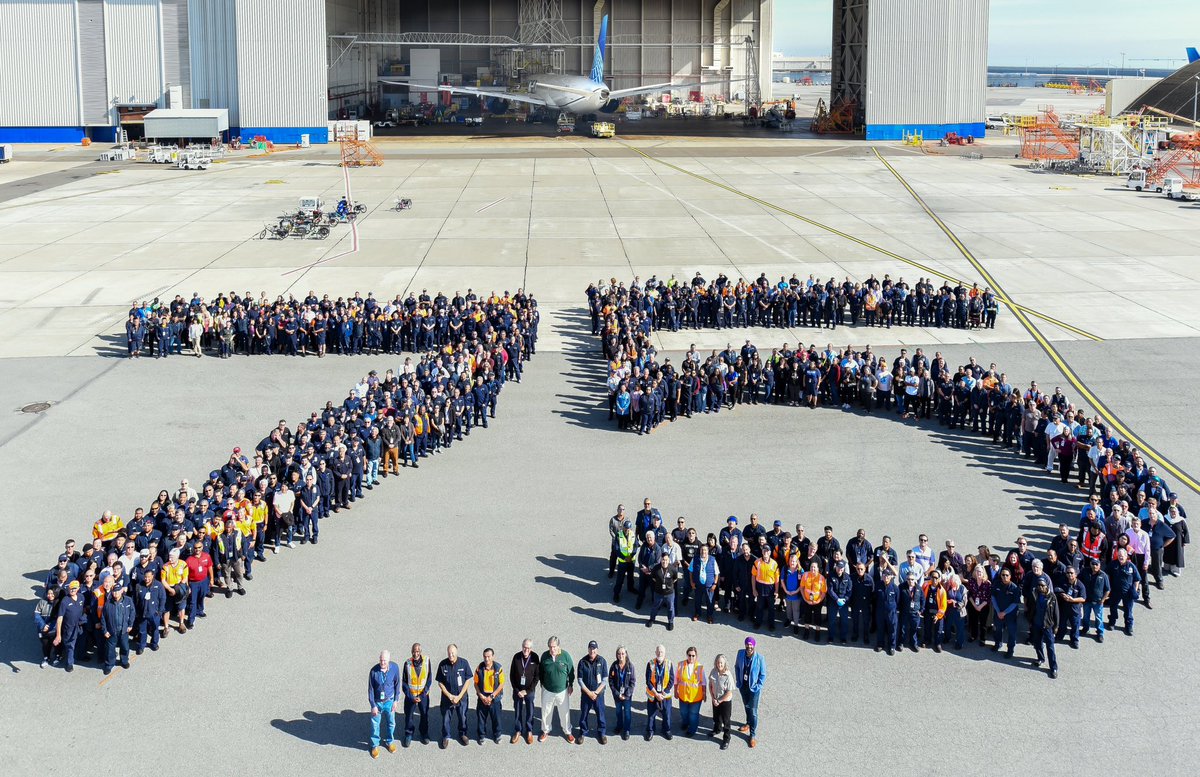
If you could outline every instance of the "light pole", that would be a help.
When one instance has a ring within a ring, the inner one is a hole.
[[[1126,54],[1125,52],[1121,52],[1121,69],[1123,72],[1125,65],[1125,60]]]

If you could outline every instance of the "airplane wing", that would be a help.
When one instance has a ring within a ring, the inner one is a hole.
[[[669,89],[679,89],[699,87],[714,85],[723,85],[727,83],[735,83],[748,80],[744,78],[718,81],[683,83],[676,83],[668,82],[642,86],[626,89],[609,91],[609,99],[619,99],[624,97],[661,91]]]
[[[405,86],[419,91],[442,92],[449,92],[453,94],[464,94],[488,98],[497,98],[507,101],[521,102],[533,105],[544,106],[548,104],[543,100],[530,95],[513,93],[505,91],[493,91],[464,87],[458,87],[447,85],[439,85],[435,86],[418,84],[407,81],[380,79],[382,83],[400,86]]]

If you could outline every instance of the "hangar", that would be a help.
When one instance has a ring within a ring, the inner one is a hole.
[[[232,134],[294,144],[305,134],[314,142],[327,141],[329,120],[431,99],[430,93],[381,84],[380,78],[437,79],[437,83],[512,88],[541,73],[587,73],[602,16],[611,18],[605,73],[613,90],[666,81],[706,83],[700,92],[755,102],[770,90],[774,0],[264,0],[4,0],[0,44],[0,142],[77,142],[85,136],[100,141],[143,136],[145,115],[155,109],[226,109]],[[856,124],[871,138],[897,137],[912,129],[982,135],[985,101],[988,0],[833,0],[833,99],[853,106]],[[704,98],[676,89],[675,98]]]

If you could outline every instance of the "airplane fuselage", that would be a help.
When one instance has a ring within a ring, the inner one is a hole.
[[[530,94],[545,101],[548,107],[552,109],[579,115],[599,112],[609,101],[609,88],[605,85],[594,82],[588,76],[572,75],[544,74],[530,81],[529,86]]]

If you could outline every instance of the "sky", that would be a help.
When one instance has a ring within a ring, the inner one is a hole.
[[[1178,67],[1186,62],[1185,46],[1200,46],[1200,0],[1025,0],[991,0],[988,62],[992,65],[1064,65],[1087,66],[1110,64],[1120,66],[1123,51],[1127,67],[1166,68]],[[775,0],[775,51],[796,55],[829,55],[831,47],[832,0]],[[1134,59],[1172,59],[1164,62],[1133,62]]]

